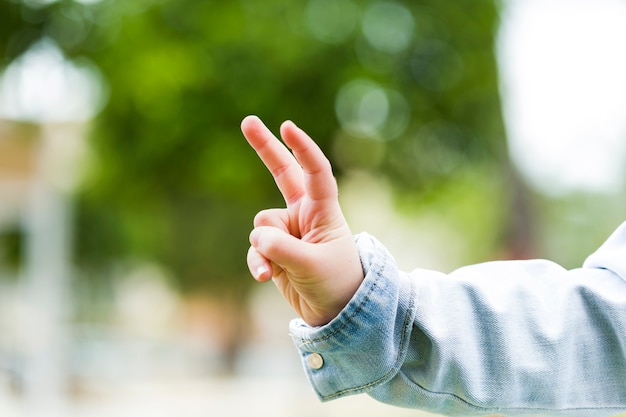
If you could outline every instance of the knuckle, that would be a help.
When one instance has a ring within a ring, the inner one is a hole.
[[[273,213],[275,212],[271,209],[266,209],[268,210],[263,210],[259,212],[255,215],[254,220],[253,222],[255,227],[267,226],[272,225],[274,216]]]

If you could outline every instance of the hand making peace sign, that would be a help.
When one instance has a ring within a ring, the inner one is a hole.
[[[281,137],[292,152],[283,145],[256,116],[248,116],[242,121],[241,128],[244,135],[271,173],[286,202],[286,208],[265,210],[258,213],[254,220],[254,229],[250,236],[251,247],[247,257],[248,266],[256,280],[263,282],[272,279],[284,297],[307,324],[314,326],[326,324],[336,316],[352,297],[363,280],[363,272],[353,237],[339,206],[337,185],[329,162],[321,150],[307,134],[290,121],[284,122],[280,129]]]

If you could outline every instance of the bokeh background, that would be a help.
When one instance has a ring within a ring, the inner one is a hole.
[[[257,285],[249,276],[244,261],[253,217],[258,210],[283,204],[270,176],[239,133],[239,123],[246,114],[258,114],[276,132],[282,119],[292,119],[315,138],[331,159],[339,182],[341,202],[354,232],[368,230],[388,246],[404,270],[419,267],[448,271],[465,264],[495,259],[550,258],[569,268],[577,267],[626,217],[626,3],[619,0],[417,0],[0,0],[0,416],[265,416],[414,415],[421,414],[380,405],[362,396],[321,405],[308,387],[286,327],[293,314],[271,285]]]

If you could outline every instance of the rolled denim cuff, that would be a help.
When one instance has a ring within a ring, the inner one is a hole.
[[[342,396],[364,392],[388,381],[397,374],[405,358],[415,313],[415,291],[406,275],[399,272],[395,261],[381,243],[368,234],[363,233],[355,237],[364,272],[365,278],[357,292],[343,310],[328,324],[318,327],[310,327],[301,319],[293,320],[290,324],[291,336],[300,353],[303,365],[309,381],[321,400],[328,401]]]

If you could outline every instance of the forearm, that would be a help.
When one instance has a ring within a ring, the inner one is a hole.
[[[325,400],[363,391],[384,402],[447,414],[470,415],[475,414],[604,416],[626,410],[626,283],[623,276],[625,230],[623,226],[598,253],[589,258],[583,269],[568,271],[548,261],[496,262],[464,268],[449,275],[419,269],[409,275],[399,271],[384,248],[368,236],[361,236],[358,241],[366,276],[364,284],[343,312],[327,326],[311,329],[297,322],[292,323],[292,335],[303,353],[305,367],[316,392]],[[306,358],[312,353],[320,354],[325,362],[319,370],[311,369]]]

